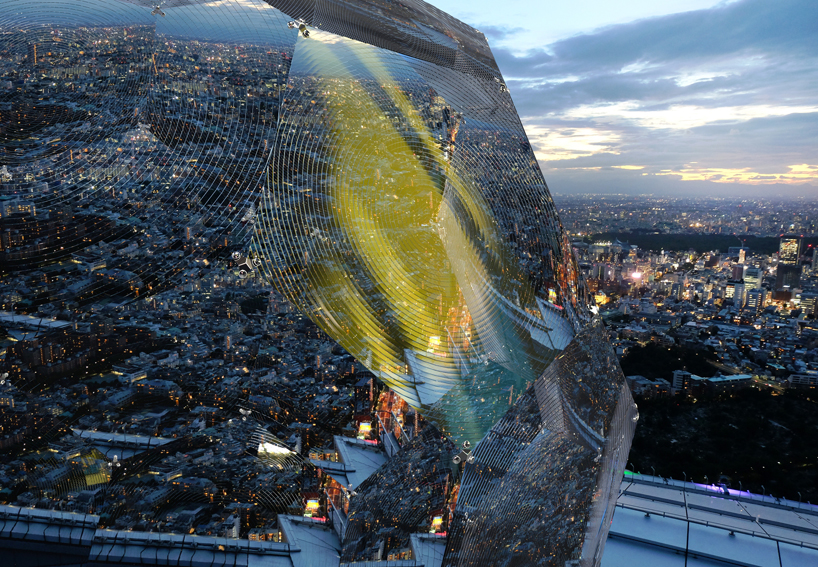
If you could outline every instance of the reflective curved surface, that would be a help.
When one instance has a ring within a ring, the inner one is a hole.
[[[126,440],[72,414],[48,434],[57,442],[69,426],[82,445],[66,478],[53,476],[57,460],[26,480],[33,493],[61,500],[74,487],[101,486],[106,528],[123,527],[125,505],[140,508],[145,524],[167,533],[195,527],[197,502],[206,511],[248,500],[271,515],[288,545],[295,545],[287,513],[329,520],[336,552],[315,565],[393,558],[417,559],[420,533],[437,533],[442,565],[598,565],[635,424],[635,408],[601,324],[595,317],[571,248],[505,83],[482,33],[420,1],[106,0],[43,3],[0,1],[0,148],[3,254],[11,273],[72,261],[87,275],[50,299],[84,306],[108,297],[162,311],[169,290],[186,290],[180,302],[196,311],[214,289],[240,285],[271,297],[251,356],[254,364],[195,383],[133,379],[126,392],[169,397],[192,411],[184,426],[162,429],[159,415],[154,436]],[[284,342],[295,327],[306,343],[325,337],[281,306],[292,304],[355,360],[350,373],[326,369],[315,387],[321,354],[311,375],[291,359],[302,346]],[[241,318],[256,307],[232,291],[209,312],[224,318],[224,361],[244,360],[230,337],[251,336]],[[32,364],[28,338],[5,357],[10,383],[29,392],[49,385],[42,367]],[[166,334],[189,345],[188,368],[205,363],[192,324]],[[224,482],[232,457],[257,468],[241,481]],[[171,451],[196,451],[199,467],[172,468]],[[138,449],[114,457],[109,448],[127,443]],[[156,490],[141,489],[148,469]],[[265,364],[277,369],[258,379]]]

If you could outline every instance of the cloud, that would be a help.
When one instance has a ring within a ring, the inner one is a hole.
[[[702,59],[727,58],[742,55],[778,53],[805,57],[818,55],[818,44],[815,40],[815,23],[818,19],[818,4],[810,0],[780,0],[776,2],[765,0],[746,0],[712,8],[640,20],[627,24],[607,27],[590,34],[571,37],[552,44],[547,50],[555,56],[550,65],[557,70],[563,67],[575,70],[621,70],[631,65],[658,62],[685,65]]]
[[[755,118],[781,116],[800,113],[818,113],[818,101],[812,106],[798,106],[782,104],[767,104],[720,106],[715,107],[702,104],[672,104],[664,108],[645,108],[636,101],[630,101],[609,105],[583,105],[574,108],[565,113],[565,118],[582,119],[600,119],[610,122],[621,122],[635,124],[643,128],[663,130],[672,129],[686,129],[713,124],[734,124]]]
[[[533,125],[526,128],[529,139],[536,150],[537,158],[542,161],[563,160],[571,160],[579,157],[588,156],[610,151],[620,142],[620,136],[616,131],[585,127],[550,128]]]
[[[758,184],[789,183],[793,184],[810,182],[818,179],[814,166],[808,164],[790,165],[787,170],[776,174],[763,174],[750,167],[742,168],[706,168],[695,166],[690,166],[677,170],[668,170],[660,171],[655,175],[670,176],[675,176],[684,181],[692,180],[713,181],[721,183],[743,183]]]
[[[505,27],[493,25],[485,25],[480,26],[480,30],[486,37],[494,42],[498,42],[525,31],[525,29],[520,27]]]
[[[641,166],[639,177],[657,180],[662,174],[689,181],[720,178],[721,184],[818,183],[818,169],[790,170],[792,164],[815,164],[814,148],[818,147],[818,40],[814,25],[818,18],[818,4],[813,0],[741,0],[707,9],[639,20],[564,39],[538,50],[520,54],[506,48],[493,50],[539,159],[549,177],[555,170],[570,169],[609,184],[611,175],[632,176],[632,167]]]

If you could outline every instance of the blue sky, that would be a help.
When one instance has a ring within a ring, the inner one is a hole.
[[[556,3],[433,0],[434,4],[486,33],[553,193],[605,192],[742,196],[818,196],[818,3],[814,0],[741,0],[717,3],[710,0],[621,1],[584,0]]]

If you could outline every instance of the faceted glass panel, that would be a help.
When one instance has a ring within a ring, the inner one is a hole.
[[[184,286],[194,290],[203,272],[221,271],[211,287],[235,281],[275,287],[260,343],[280,338],[280,346],[239,354],[230,336],[246,335],[238,314],[256,300],[226,301],[212,310],[226,319],[223,360],[279,361],[294,326],[306,344],[325,335],[273,304],[290,302],[355,359],[354,386],[329,373],[320,385],[295,362],[253,382],[240,379],[253,370],[238,367],[189,389],[132,375],[130,386],[99,405],[109,416],[158,391],[188,412],[179,424],[142,437],[80,427],[83,411],[71,412],[38,437],[38,448],[73,434],[79,447],[67,457],[37,452],[23,476],[33,496],[56,499],[97,486],[107,534],[96,535],[94,558],[133,552],[118,529],[137,513],[140,529],[189,534],[214,510],[228,511],[217,530],[237,536],[251,509],[273,516],[288,555],[319,565],[392,558],[417,559],[437,544],[442,565],[599,565],[635,423],[635,407],[581,277],[572,250],[511,98],[483,33],[418,0],[88,0],[41,2],[0,0],[0,147],[3,253],[11,270],[73,259],[88,273],[52,300],[85,304],[116,297],[123,305]],[[55,367],[33,371],[34,348],[43,362],[52,340],[8,348],[8,378],[19,388],[34,392]],[[326,556],[294,553],[311,546],[299,528],[326,523]],[[89,360],[75,327],[58,330],[77,369]],[[146,330],[121,327],[114,339],[132,350],[155,339]],[[240,479],[230,475],[233,462],[255,467]],[[104,252],[116,260],[113,269],[100,260]],[[146,534],[139,546],[161,546]],[[353,401],[336,404],[338,391]],[[177,365],[171,353],[161,364]]]

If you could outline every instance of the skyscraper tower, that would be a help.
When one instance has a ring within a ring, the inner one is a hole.
[[[801,237],[796,235],[783,235],[780,237],[779,256],[779,263],[792,264],[797,264],[801,253],[802,243],[803,241]]]
[[[762,309],[764,303],[765,295],[765,290],[761,289],[752,289],[747,292],[746,308],[752,312],[757,313]]]
[[[747,268],[744,273],[744,280],[748,290],[756,289],[761,286],[762,270],[759,268]]]
[[[776,290],[789,290],[797,288],[800,286],[800,280],[801,270],[798,265],[792,264],[779,263],[776,275]]]
[[[800,282],[801,270],[798,264],[800,256],[802,244],[802,237],[795,235],[782,235],[780,239],[779,254],[779,263],[777,268],[776,283],[776,290],[790,290],[800,287]]]

